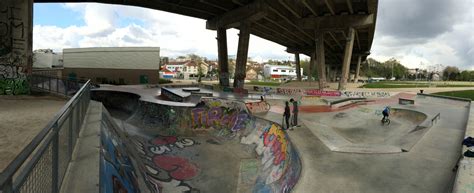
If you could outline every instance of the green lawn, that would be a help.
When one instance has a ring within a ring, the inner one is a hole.
[[[408,81],[384,81],[380,82],[375,82],[366,84],[362,86],[359,87],[362,88],[416,88],[435,87],[474,87],[474,83],[458,82],[434,82],[430,83],[425,81],[424,82]]]
[[[252,82],[248,83],[248,85],[264,86],[279,86],[283,83],[277,82],[270,82],[254,81],[250,81]]]
[[[447,96],[457,97],[470,99],[473,100],[474,100],[474,90],[464,90],[462,91],[453,91],[445,92],[431,93],[433,94]]]

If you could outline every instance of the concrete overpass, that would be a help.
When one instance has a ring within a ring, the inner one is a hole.
[[[229,86],[229,80],[226,29],[235,28],[240,30],[239,38],[234,87],[243,87],[245,76],[250,34],[272,41],[287,47],[287,52],[294,53],[298,71],[299,71],[299,54],[304,54],[311,57],[311,69],[317,68],[320,88],[324,88],[328,78],[335,80],[338,73],[340,77],[340,89],[344,89],[349,77],[350,68],[355,69],[357,79],[361,61],[365,60],[370,51],[374,34],[377,12],[378,0],[301,0],[297,1],[289,0],[134,0],[15,0],[1,0],[0,5],[1,10],[0,21],[0,57],[7,58],[21,58],[24,62],[16,65],[25,66],[26,74],[31,67],[32,17],[33,3],[88,2],[128,5],[155,9],[203,19],[207,21],[206,28],[217,31],[218,56],[220,71],[219,76],[221,86]],[[302,76],[297,72],[299,81]]]

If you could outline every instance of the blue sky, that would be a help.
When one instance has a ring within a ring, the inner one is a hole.
[[[85,25],[83,19],[79,13],[66,8],[64,4],[54,3],[48,3],[40,4],[36,3],[34,6],[34,25],[49,25],[61,27],[67,27],[73,25]]]
[[[51,48],[59,53],[63,48],[78,47],[146,46],[156,46],[161,48],[161,55],[172,57],[194,53],[212,59],[217,58],[217,52],[216,31],[205,30],[205,20],[198,19],[160,11],[137,7],[90,3],[36,3],[34,7],[34,18],[33,49]],[[474,10],[473,0],[448,1],[442,0],[384,0],[379,2],[379,11],[377,19],[376,31],[370,57],[383,61],[393,57],[399,60],[405,65],[411,68],[421,67],[426,68],[431,65],[441,64],[458,66],[462,69],[474,69],[474,37],[473,33],[474,25],[472,14]],[[265,61],[271,59],[287,60],[293,59],[293,55],[285,52],[285,47],[251,35],[249,52],[249,56],[258,61]],[[230,28],[227,32],[229,56],[237,53],[238,31]]]

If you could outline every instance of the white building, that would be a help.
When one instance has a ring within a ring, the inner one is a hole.
[[[40,50],[35,50],[34,53],[33,68],[45,68],[62,67],[63,65],[63,54],[61,53],[55,53],[50,49],[38,49]]]
[[[63,50],[64,64],[64,76],[67,76],[72,79],[75,78],[91,79],[94,83],[111,83],[109,82],[120,84],[145,84],[149,83],[154,84],[158,83],[160,63],[160,47],[99,47],[97,48],[72,48]]]
[[[296,68],[294,67],[289,66],[269,65],[264,65],[264,74],[265,78],[278,79],[295,79],[297,75],[296,72]],[[303,74],[303,68],[300,68],[301,74]]]

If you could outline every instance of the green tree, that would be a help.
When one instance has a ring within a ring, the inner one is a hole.
[[[459,69],[457,67],[453,66],[447,66],[443,71],[443,79],[446,80],[457,80],[457,79],[459,75]]]

